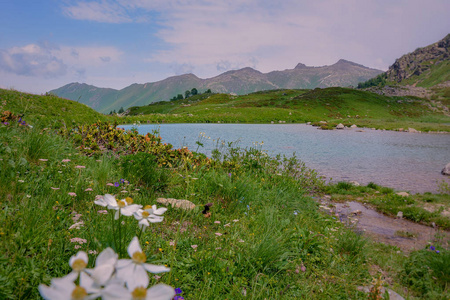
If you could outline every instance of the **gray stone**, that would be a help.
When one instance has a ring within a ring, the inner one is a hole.
[[[171,198],[159,198],[157,199],[157,203],[159,203],[167,206],[167,205],[171,204],[173,208],[180,208],[186,210],[190,210],[194,209],[196,205],[190,201],[181,199],[182,200]]]
[[[343,129],[346,127],[341,123],[339,123],[336,127],[336,129]]]
[[[409,193],[405,192],[399,192],[397,193],[396,194],[403,197],[408,197],[411,195]]]
[[[450,174],[450,163],[449,163],[442,169],[441,173],[442,175],[446,175],[449,176]]]
[[[354,124],[349,127],[351,128],[357,128],[357,125]]]

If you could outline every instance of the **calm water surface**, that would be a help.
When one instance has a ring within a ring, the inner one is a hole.
[[[267,151],[271,155],[284,154],[291,157],[295,153],[298,158],[305,162],[307,166],[316,170],[324,176],[334,181],[349,180],[354,180],[364,184],[371,182],[401,190],[413,192],[436,192],[438,188],[438,183],[444,181],[450,184],[450,178],[439,173],[450,160],[450,134],[442,134],[406,133],[365,129],[363,133],[355,129],[326,131],[302,124],[164,124],[160,125],[144,125],[138,126],[138,131],[142,134],[158,129],[163,140],[177,148],[185,146],[194,151],[198,148],[195,142],[199,140],[199,133],[204,132],[211,140],[203,140],[205,146],[197,151],[204,153],[209,156],[217,144],[217,140],[229,142],[238,142],[239,147],[251,147],[256,142],[264,142],[262,149]],[[131,125],[120,126],[130,130]]]

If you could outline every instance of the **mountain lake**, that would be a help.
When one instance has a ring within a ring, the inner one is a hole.
[[[375,130],[364,128],[337,130],[321,130],[305,124],[165,124],[123,125],[118,126],[126,129],[137,128],[140,134],[158,131],[164,143],[170,143],[176,148],[187,147],[191,150],[203,153],[210,157],[212,149],[227,147],[229,142],[233,142],[233,146],[244,148],[255,147],[263,150],[272,156],[279,154],[290,157],[294,154],[310,168],[314,169],[328,180],[333,182],[344,181],[356,181],[364,185],[371,182],[401,191],[408,191],[412,193],[438,192],[439,186],[445,183],[450,184],[450,176],[445,176],[440,173],[446,164],[450,162],[450,134],[422,133],[413,133]],[[203,147],[197,146],[196,141],[203,143]]]

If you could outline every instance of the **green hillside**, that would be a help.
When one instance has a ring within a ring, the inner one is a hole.
[[[131,107],[129,115],[134,117],[125,117],[121,122],[130,123],[139,122],[200,123],[218,122],[225,123],[294,123],[328,121],[328,125],[322,127],[333,127],[339,123],[349,126],[353,124],[360,126],[393,129],[413,127],[418,130],[431,131],[441,130],[450,131],[448,124],[450,119],[441,112],[431,110],[432,103],[428,100],[412,97],[389,97],[365,91],[346,88],[327,88],[325,89],[303,90],[280,90],[259,92],[241,96],[234,96],[227,94],[200,95],[186,99],[168,102],[161,102],[139,107]]]
[[[63,99],[53,95],[36,95],[10,90],[0,89],[0,103],[2,110],[11,112],[22,117],[29,124],[45,127],[50,126],[57,128],[65,125],[70,126],[77,124],[86,124],[95,122],[97,120],[105,121],[109,118],[85,105],[74,101]]]

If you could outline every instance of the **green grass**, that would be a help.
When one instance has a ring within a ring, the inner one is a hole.
[[[70,272],[69,258],[80,250],[89,252],[89,268],[94,265],[96,254],[110,246],[124,258],[128,256],[125,249],[132,237],[139,234],[136,220],[132,217],[111,222],[113,211],[104,214],[97,212],[106,209],[93,203],[96,195],[116,194],[118,198],[132,197],[136,204],[155,205],[157,197],[185,199],[197,205],[191,212],[169,207],[163,222],[152,224],[139,238],[149,263],[170,266],[171,272],[160,275],[160,279],[151,278],[151,285],[160,282],[182,288],[185,299],[357,299],[368,297],[356,288],[368,285],[382,273],[388,277],[391,288],[414,297],[449,297],[446,265],[449,250],[437,243],[442,259],[421,250],[406,257],[396,248],[374,243],[351,231],[335,218],[319,211],[318,205],[311,197],[332,188],[338,193],[355,194],[380,190],[383,197],[391,197],[391,190],[372,185],[357,188],[343,183],[334,187],[326,187],[316,174],[294,158],[269,158],[257,149],[221,148],[216,150],[212,159],[180,154],[146,136],[154,148],[148,147],[146,138],[99,123],[95,126],[82,126],[69,129],[59,136],[60,130],[23,126],[14,121],[8,125],[0,124],[0,240],[0,299],[39,299],[38,284],[49,284],[52,278],[64,276]],[[33,111],[50,110],[42,99],[20,94],[29,100],[9,96],[6,108],[22,107],[26,100],[41,106],[27,112],[23,119],[32,124]],[[100,144],[106,136],[113,140],[109,150],[86,152],[86,140]],[[442,196],[424,195],[420,202],[437,203],[446,200]],[[73,116],[55,115],[45,120],[50,124]],[[202,213],[205,203],[212,203],[209,218]],[[80,229],[69,228],[79,220],[85,223]],[[86,239],[84,244],[72,242],[73,238]],[[426,276],[421,276],[426,270],[433,270]],[[107,185],[117,182],[119,187]],[[81,123],[88,119],[80,116]]]
[[[73,101],[60,98],[53,95],[33,95],[12,90],[0,89],[0,104],[3,111],[10,111],[17,115],[20,115],[27,122],[41,128],[48,127],[58,128],[65,126],[71,127],[77,124],[83,124],[92,123],[98,120],[104,121],[111,119],[97,112],[83,104]]]
[[[259,92],[240,96],[235,96],[224,94],[199,95],[188,99],[166,102],[161,102],[142,107],[131,108],[130,116],[121,119],[121,123],[222,123],[296,123],[328,121],[328,127],[333,128],[339,123],[349,126],[355,124],[361,127],[370,127],[387,129],[412,128],[423,131],[450,131],[448,124],[450,119],[441,113],[431,112],[426,105],[430,101],[413,97],[387,97],[364,91],[344,88],[327,88],[325,89],[303,90],[280,90]]]

